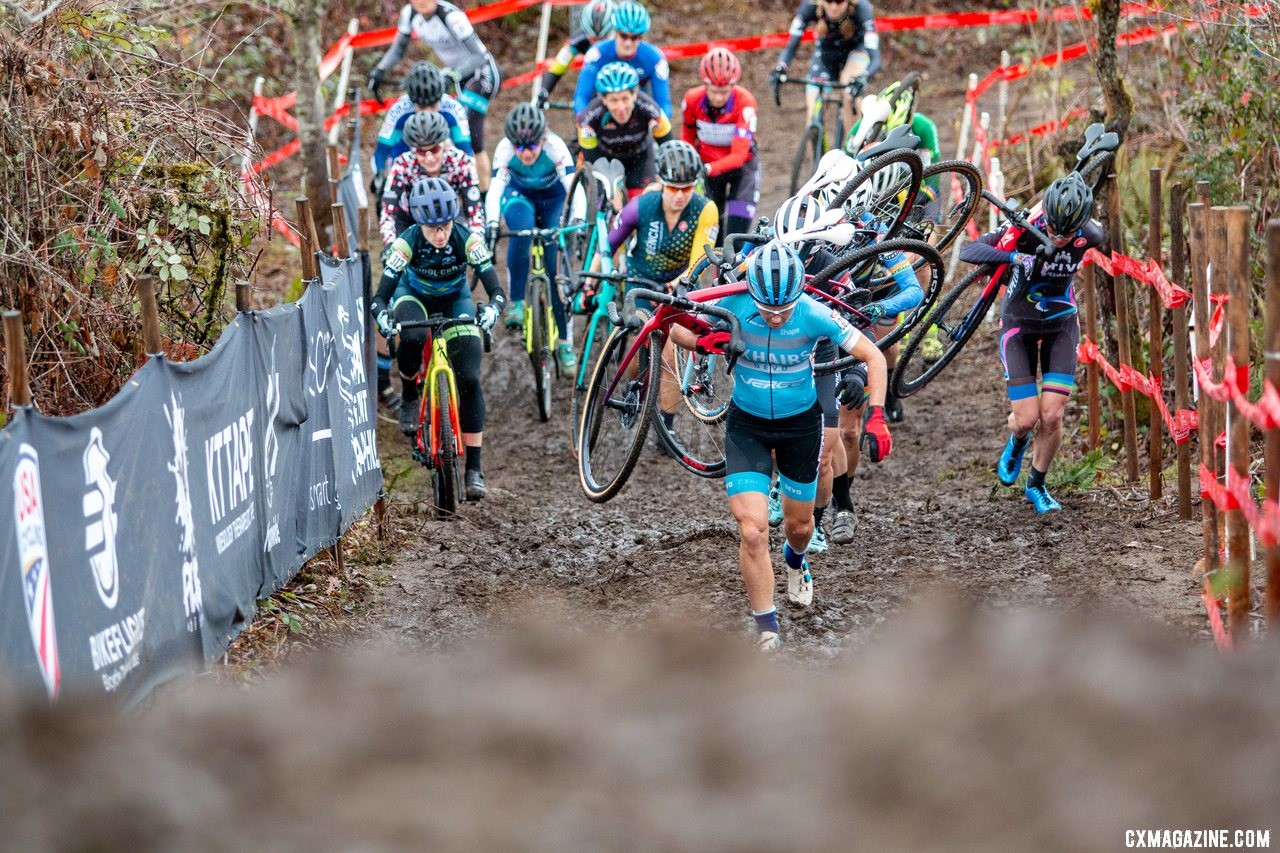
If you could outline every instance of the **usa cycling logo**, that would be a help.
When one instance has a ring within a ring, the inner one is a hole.
[[[50,698],[56,698],[60,685],[60,673],[51,590],[51,580],[40,483],[38,455],[33,447],[23,442],[19,448],[14,484],[16,530],[23,595],[34,648]]]
[[[118,516],[113,507],[118,484],[109,476],[107,469],[110,457],[104,446],[101,429],[94,427],[83,455],[86,490],[82,502],[85,521],[85,545],[97,591],[105,607],[112,609],[116,606],[119,590],[119,571],[116,553],[116,537],[118,530]]]

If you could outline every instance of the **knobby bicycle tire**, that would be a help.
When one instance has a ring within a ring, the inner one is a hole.
[[[593,372],[583,412],[579,438],[578,463],[581,484],[588,499],[597,503],[609,501],[625,485],[639,458],[650,423],[658,388],[647,346],[637,350],[635,377],[620,379],[611,398],[606,400],[605,395],[615,375],[631,366],[621,363],[631,343],[632,333],[618,328],[610,337]]]
[[[551,354],[548,344],[548,314],[550,309],[548,298],[548,281],[541,277],[534,277],[530,279],[527,296],[530,314],[528,336],[529,355],[534,372],[535,398],[539,421],[544,422],[549,420],[551,409]]]
[[[869,245],[841,257],[813,277],[814,282],[826,282],[839,276],[850,270],[863,269],[879,255],[896,251],[920,257],[919,264],[913,262],[922,292],[921,302],[891,331],[876,340],[877,347],[883,351],[897,342],[921,321],[930,310],[941,293],[945,277],[945,264],[937,249],[921,240],[899,238]],[[928,275],[922,277],[921,272],[928,268]],[[842,365],[834,369],[842,369]]]
[[[990,265],[982,265],[974,268],[941,298],[933,310],[918,326],[920,334],[912,335],[900,353],[890,383],[891,391],[900,398],[911,396],[937,377],[959,353],[981,324],[987,312],[999,294],[998,286],[985,293],[987,283],[994,271]],[[928,334],[937,334],[943,349],[939,358],[931,363],[925,361],[920,350]],[[975,301],[966,301],[966,297]]]
[[[902,177],[868,204],[859,206],[850,212],[852,222],[858,220],[863,212],[869,213],[884,231],[875,235],[870,235],[839,254],[846,255],[865,247],[872,238],[883,241],[895,238],[903,226],[919,194],[923,166],[919,156],[915,151],[900,149],[887,152],[869,161],[832,200],[830,207],[842,206],[879,171],[901,164],[907,168],[908,174]],[[852,270],[851,275],[860,279],[865,269]]]
[[[676,356],[670,368],[661,360],[661,352],[655,342],[651,346],[650,363],[663,365],[659,375],[680,386],[688,357],[703,360],[703,364],[716,369],[713,375],[701,377],[710,390],[709,394],[681,393],[681,402],[677,407],[669,429],[661,413],[661,393],[657,396],[652,422],[661,442],[679,465],[697,476],[715,479],[725,475],[725,422],[732,391],[732,376],[725,371],[727,363],[723,356],[710,357],[694,354],[677,346],[672,350]]]
[[[588,351],[587,346],[593,324],[596,330],[593,347],[598,352],[603,348],[602,340],[606,343],[611,326],[608,319],[603,312],[597,316],[594,311],[586,317],[582,334],[582,343],[578,350],[578,367],[573,378],[570,418],[570,449],[572,457],[577,458],[582,414],[585,407],[585,401],[590,384],[594,366],[590,359],[592,353]]]
[[[929,241],[940,253],[946,250],[965,229],[977,209],[983,184],[981,172],[974,165],[962,160],[943,160],[923,169],[921,183],[922,190],[911,210],[900,236]],[[938,197],[927,201],[923,188],[936,178]],[[960,190],[960,200],[955,200],[957,186]]]
[[[1115,157],[1116,151],[1098,151],[1093,154],[1076,169],[1086,183],[1090,186],[1095,196],[1098,194],[1110,171],[1110,167]]]
[[[584,198],[584,211],[585,221],[590,224],[590,228],[575,230],[564,234],[565,257],[563,265],[564,274],[569,282],[571,292],[576,292],[582,285],[578,274],[585,266],[588,261],[586,254],[594,231],[596,197],[595,198],[596,180],[590,164],[583,164],[575,173],[568,188],[562,210],[559,224],[562,229],[568,227],[572,221],[573,201],[575,194],[581,192]]]
[[[449,518],[456,513],[459,494],[458,460],[456,446],[457,438],[453,429],[452,399],[449,392],[449,382],[447,373],[439,373],[437,377],[436,399],[440,418],[439,453],[432,470],[433,494],[436,517],[440,519]]]
[[[793,159],[790,177],[790,194],[794,195],[797,191],[813,174],[822,155],[820,151],[822,138],[821,129],[816,125],[810,123],[802,137]],[[806,161],[809,166],[806,170]]]

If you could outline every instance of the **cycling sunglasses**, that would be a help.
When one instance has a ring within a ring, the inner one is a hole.
[[[432,146],[421,146],[414,149],[417,155],[427,155],[425,154],[437,155],[441,154],[444,148],[443,144],[439,144]]]
[[[784,317],[790,314],[796,306],[796,301],[785,306],[779,307],[768,306],[758,302],[754,302],[758,312],[764,317]]]
[[[681,184],[663,183],[663,190],[674,193],[692,193],[696,188],[696,184]]]
[[[526,144],[512,144],[516,152],[529,152],[537,150],[542,146],[542,141]]]

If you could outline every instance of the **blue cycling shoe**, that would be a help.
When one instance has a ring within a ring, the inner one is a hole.
[[[1048,493],[1046,486],[1042,484],[1035,486],[1028,484],[1023,491],[1025,495],[1037,512],[1041,514],[1061,510],[1061,504]]]
[[[783,522],[783,514],[780,490],[780,484],[776,474],[772,480],[768,497],[768,523],[770,527],[777,527]]]
[[[997,465],[997,474],[1000,482],[1007,486],[1012,486],[1018,479],[1026,448],[1030,444],[1029,440],[1024,442],[1021,449],[1016,448],[1015,438],[1011,433]]]

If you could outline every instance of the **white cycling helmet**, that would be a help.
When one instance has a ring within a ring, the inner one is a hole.
[[[882,201],[896,188],[900,189],[905,186],[906,180],[910,175],[910,168],[904,163],[898,162],[878,169],[866,180],[857,187],[845,202],[845,210],[851,217],[858,213],[871,209],[875,202]]]
[[[792,233],[817,224],[821,218],[825,208],[816,198],[806,195],[797,195],[788,199],[778,208],[773,220],[775,234],[780,240]],[[803,261],[807,262],[818,247],[816,241],[787,242],[795,249]]]

